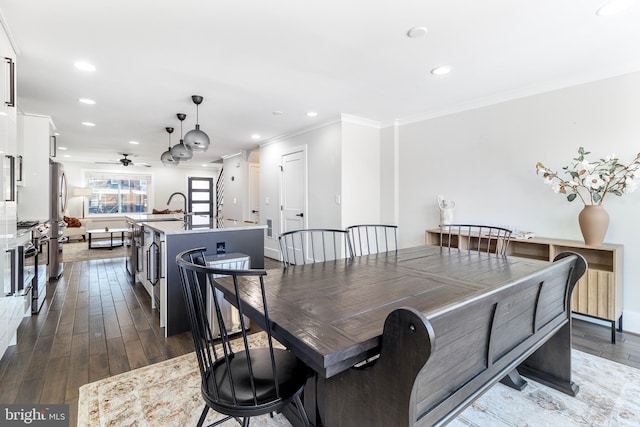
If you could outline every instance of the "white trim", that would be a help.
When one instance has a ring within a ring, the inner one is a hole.
[[[342,113],[341,116],[341,121],[360,125],[370,127],[377,129],[382,129],[381,122],[361,117]]]
[[[10,29],[2,11],[1,9],[0,11],[0,24],[3,28],[11,46],[13,49],[16,55],[17,56],[21,55],[21,52]]]
[[[467,111],[498,104],[519,99],[563,89],[578,86],[592,82],[616,77],[635,72],[640,71],[639,67],[626,70],[621,70],[617,73],[612,75],[608,72],[606,75],[585,73],[580,79],[566,80],[539,84],[517,89],[455,105],[447,108],[429,112],[420,113],[396,120],[400,126],[427,120]],[[384,127],[393,125],[391,122],[383,122]]]
[[[261,147],[269,146],[269,145],[283,141],[287,139],[307,133],[324,127],[332,125],[336,123],[340,123],[343,121],[339,118],[337,119],[333,119],[329,121],[296,130],[291,133],[279,135],[268,139],[267,141],[259,145]]]
[[[394,152],[393,156],[394,168],[394,193],[393,197],[394,211],[394,224],[399,224],[400,197],[399,193],[400,189],[399,181],[400,182],[399,172],[400,158],[399,160],[400,150],[400,141],[399,132],[400,126],[397,119],[394,123],[394,129],[393,144]]]
[[[221,158],[224,160],[226,160],[243,154],[243,151],[242,151],[231,154],[221,155]]]
[[[281,261],[280,256],[280,251],[276,249],[270,248],[269,248],[265,246],[264,251],[264,256],[273,259],[280,261]]]
[[[308,212],[309,191],[308,184],[308,150],[307,143],[299,146],[293,147],[280,154],[280,158],[279,188],[279,234],[283,233],[285,228],[284,219],[284,211],[282,210],[283,202],[283,169],[282,160],[284,156],[290,155],[301,151],[304,163],[304,180],[303,184],[304,190],[303,212]],[[303,216],[303,228],[308,228],[308,215]]]
[[[640,334],[640,312],[626,309],[623,313],[623,331],[632,333],[636,334]]]
[[[28,113],[21,112],[20,114],[24,116],[48,119],[49,122],[53,130],[56,130],[56,127],[51,117],[52,116],[36,114]]]

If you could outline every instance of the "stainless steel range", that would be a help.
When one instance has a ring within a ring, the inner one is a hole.
[[[30,229],[31,233],[31,240],[34,250],[25,252],[24,265],[33,274],[32,287],[32,294],[31,309],[32,313],[38,313],[43,305],[46,295],[46,287],[48,279],[49,249],[49,241],[50,227],[49,223],[41,223],[38,221],[19,221],[17,227],[21,229]]]

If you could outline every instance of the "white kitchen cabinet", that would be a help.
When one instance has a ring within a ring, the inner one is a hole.
[[[16,331],[23,315],[24,305],[24,299],[8,295],[11,289],[11,253],[6,251],[13,246],[16,235],[16,201],[17,197],[15,175],[10,172],[15,165],[15,160],[17,156],[16,87],[16,80],[17,72],[15,51],[3,27],[0,27],[0,154],[2,158],[0,178],[0,185],[3,195],[0,199],[0,281],[0,326],[0,358],[9,346],[15,344]]]
[[[19,189],[17,209],[20,219],[29,220],[48,220],[50,195],[49,174],[49,144],[55,128],[51,118],[47,116],[43,116],[27,114],[19,114],[17,123],[18,131],[18,153],[22,158],[23,172],[22,183]]]

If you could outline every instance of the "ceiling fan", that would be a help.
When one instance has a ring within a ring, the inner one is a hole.
[[[123,153],[119,153],[124,157],[120,159],[112,161],[96,162],[94,163],[103,164],[121,164],[121,165],[126,167],[130,165],[138,166],[151,167],[151,165],[144,163],[133,162],[133,160],[129,159],[128,156],[132,156],[131,154]]]

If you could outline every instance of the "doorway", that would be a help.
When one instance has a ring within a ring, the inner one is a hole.
[[[210,219],[214,217],[214,209],[213,202],[214,198],[213,189],[213,178],[203,177],[188,177],[188,212],[190,212],[194,215],[208,215]]]
[[[307,171],[306,148],[302,147],[292,152],[282,155],[281,160],[281,229],[282,233],[289,231],[305,228],[308,222],[306,214],[307,198]]]

